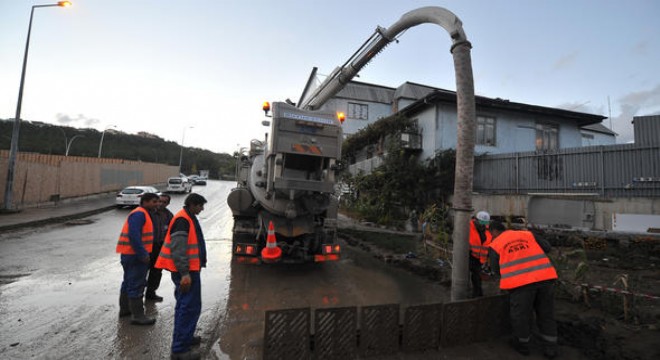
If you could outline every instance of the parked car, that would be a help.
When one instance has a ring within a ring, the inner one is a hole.
[[[129,206],[134,207],[140,205],[140,200],[143,195],[147,193],[151,193],[160,194],[160,193],[156,188],[149,186],[129,186],[117,193],[115,203],[117,207]]]
[[[192,181],[193,185],[206,185],[206,178],[204,178],[198,175],[190,175],[188,178]]]
[[[175,192],[184,193],[192,191],[192,182],[186,177],[179,176],[181,177],[172,177],[168,178],[166,192]]]

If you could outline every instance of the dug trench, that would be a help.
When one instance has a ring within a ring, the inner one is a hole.
[[[660,359],[660,251],[660,236],[623,235],[555,230],[533,230],[536,237],[543,237],[553,245],[553,250],[549,255],[559,274],[556,290],[555,310],[560,344],[578,349],[589,359]],[[446,286],[449,290],[451,283],[451,257],[422,243],[420,234],[397,232],[374,228],[344,227],[340,226],[338,234],[340,241],[347,245],[369,253],[374,257],[387,263]],[[499,293],[496,279],[491,279],[484,282],[485,295]]]

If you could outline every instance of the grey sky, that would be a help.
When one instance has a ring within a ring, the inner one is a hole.
[[[424,6],[441,6],[459,16],[471,44],[476,93],[480,95],[543,106],[560,107],[608,116],[608,95],[612,112],[613,130],[620,134],[618,142],[632,141],[631,116],[657,114],[660,109],[660,2],[651,0],[465,0],[461,1],[321,0],[244,0],[77,0],[71,8],[42,8],[35,11],[22,114],[23,119],[95,128],[101,131],[111,124],[128,133],[150,132],[169,140],[180,142],[186,126],[185,145],[229,153],[264,135],[262,101],[298,100],[312,67],[317,66],[320,74],[327,74],[340,65],[367,39],[378,25],[388,27],[406,12]],[[370,63],[356,80],[395,87],[407,81],[456,90],[447,32],[435,25],[422,25],[409,30]],[[31,5],[49,1],[1,1],[0,6],[0,118],[14,118],[24,46]]]

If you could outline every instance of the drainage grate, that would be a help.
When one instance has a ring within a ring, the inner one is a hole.
[[[442,304],[434,304],[430,305],[410,306],[405,311],[403,334],[403,340],[402,347],[404,351],[409,352],[421,351],[439,348],[441,328],[441,324]]]
[[[266,311],[264,343],[264,360],[272,360],[307,359],[311,358],[310,341],[310,308],[300,308],[298,309],[293,309],[270,311]]]
[[[509,308],[509,301],[508,294],[499,295],[479,298],[480,303],[478,306],[479,310],[477,324],[476,341],[485,341],[497,338],[504,334],[510,333]]]
[[[311,309],[307,308],[267,311],[266,315],[263,354],[263,359],[269,360],[273,359],[284,360],[292,359],[345,360],[395,354],[400,350],[408,352],[424,351],[463,345],[499,337],[510,332],[508,294],[449,303],[413,306],[407,307],[403,315],[403,326],[399,327],[400,319],[400,306],[395,304],[360,307],[324,308],[314,310],[314,340],[312,344],[311,325]]]
[[[315,323],[314,347],[315,359],[339,359],[343,360],[350,359],[355,359],[357,355],[357,307],[343,307],[345,308],[317,309],[315,312]]]
[[[477,327],[476,321],[479,313],[479,306],[481,303],[478,298],[468,300],[444,304],[442,315],[443,324],[442,322],[441,347],[449,347],[465,345],[475,342]]]
[[[393,304],[391,305],[384,305],[370,306],[361,308],[360,337],[360,355],[366,357],[380,355],[392,354],[397,352],[399,347],[399,304]]]

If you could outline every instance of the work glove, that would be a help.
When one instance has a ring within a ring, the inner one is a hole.
[[[184,275],[186,276],[182,276],[179,287],[179,290],[183,293],[185,293],[189,291],[192,283],[192,279],[191,279],[190,275]]]
[[[481,273],[482,273],[490,277],[491,276],[495,275],[494,274],[488,263],[484,263],[481,267]]]

